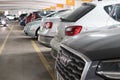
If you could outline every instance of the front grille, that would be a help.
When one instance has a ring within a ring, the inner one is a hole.
[[[60,52],[57,59],[56,63],[56,65],[57,63],[56,68],[58,72],[63,78],[65,80],[80,80],[83,70],[85,66],[85,62],[79,57],[73,53],[72,53],[64,48],[62,46],[61,48],[62,50]]]

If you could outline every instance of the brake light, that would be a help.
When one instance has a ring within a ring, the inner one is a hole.
[[[65,31],[65,35],[69,36],[73,36],[79,34],[82,29],[82,26],[70,26],[66,28]]]
[[[48,29],[52,28],[52,24],[54,23],[50,22],[45,22],[43,27],[47,29]]]

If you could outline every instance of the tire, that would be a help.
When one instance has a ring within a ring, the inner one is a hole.
[[[35,35],[38,40],[39,32],[40,26],[36,31]]]

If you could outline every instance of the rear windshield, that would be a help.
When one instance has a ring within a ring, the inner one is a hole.
[[[114,20],[119,21],[120,21],[120,4],[115,4],[117,5],[113,5],[105,6],[104,8],[105,10]]]
[[[55,12],[52,12],[52,13],[45,16],[49,17],[53,17],[58,16],[63,13],[69,10],[66,10],[68,9],[59,11]]]
[[[69,10],[62,10],[55,13],[55,14],[50,17],[53,17],[58,16],[68,11]]]
[[[58,15],[56,16],[61,17],[65,17],[65,16],[70,14],[72,11],[73,10],[68,10],[66,11],[65,11],[61,13]]]
[[[62,21],[71,22],[75,22],[89,12],[96,7],[95,6],[94,4],[83,3],[80,7],[72,11],[71,14],[70,14],[67,16],[63,18],[62,17]]]

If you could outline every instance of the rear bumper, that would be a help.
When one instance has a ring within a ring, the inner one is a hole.
[[[38,38],[38,42],[42,43],[43,45],[47,47],[52,47],[50,45],[50,41],[55,37],[51,36],[46,36],[40,35]]]
[[[58,51],[60,47],[60,42],[57,38],[53,38],[50,43],[51,47],[55,50]]]

